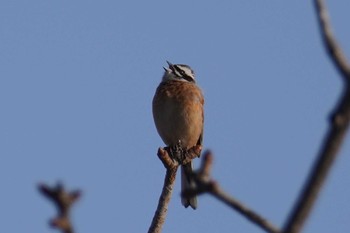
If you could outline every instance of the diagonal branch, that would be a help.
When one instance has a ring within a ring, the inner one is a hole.
[[[323,0],[315,0],[315,6],[324,43],[327,50],[328,54],[338,70],[346,84],[341,97],[331,117],[330,124],[328,131],[321,146],[318,156],[294,208],[289,218],[286,223],[284,230],[285,233],[296,233],[300,231],[313,206],[330,170],[331,167],[337,156],[339,150],[344,140],[345,135],[349,125],[350,115],[350,67],[343,54],[332,33],[327,11]]]
[[[250,221],[269,233],[280,233],[279,229],[263,217],[247,207],[233,197],[226,193],[220,188],[219,184],[212,179],[210,173],[212,165],[213,157],[210,151],[208,151],[204,154],[201,166],[198,171],[193,173],[193,177],[196,183],[196,187],[184,191],[183,196],[190,197],[204,193],[208,193],[238,212],[248,219]]]

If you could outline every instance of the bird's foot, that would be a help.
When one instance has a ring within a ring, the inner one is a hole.
[[[173,160],[178,162],[178,163],[182,164],[183,159],[184,161],[186,151],[182,146],[181,140],[179,140],[177,144],[173,146],[166,147],[163,149],[167,150],[170,156]]]

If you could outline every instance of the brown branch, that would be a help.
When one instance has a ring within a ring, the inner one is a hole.
[[[350,69],[345,57],[342,52],[333,35],[329,21],[328,14],[323,0],[315,0],[315,6],[318,19],[323,40],[329,56],[342,76],[342,77],[346,84],[341,97],[332,115],[329,128],[320,149],[319,154],[312,169],[295,206],[286,223],[284,230],[285,233],[296,233],[300,231],[312,208],[323,185],[332,165],[335,160],[344,138],[349,124],[350,114]]]
[[[238,212],[248,219],[250,221],[258,226],[267,232],[272,233],[280,233],[280,230],[260,215],[255,212],[244,205],[237,200],[226,193],[220,188],[219,184],[212,179],[210,173],[212,166],[213,157],[210,151],[208,151],[204,154],[201,166],[198,171],[193,173],[193,177],[196,183],[196,187],[192,189],[185,190],[182,194],[183,196],[190,197],[204,193],[208,193]]]
[[[316,13],[318,18],[319,25],[324,45],[332,61],[347,83],[350,79],[350,66],[346,58],[332,33],[332,29],[330,24],[329,15],[325,5],[324,0],[315,0],[314,4],[315,4]]]
[[[157,155],[162,162],[166,169],[166,173],[163,187],[162,192],[159,199],[157,208],[154,215],[151,225],[149,228],[148,233],[160,233],[164,224],[166,217],[168,205],[169,205],[175,181],[176,175],[177,170],[179,166],[179,163],[171,158],[166,150],[159,148]]]
[[[49,222],[50,226],[59,229],[63,233],[74,233],[74,231],[69,216],[72,205],[78,200],[82,193],[78,190],[70,192],[66,192],[62,184],[58,183],[55,187],[50,187],[44,184],[41,184],[37,187],[41,194],[42,194],[54,203],[57,209],[57,216]]]
[[[202,147],[199,145],[191,148],[187,151],[185,158],[176,158],[179,157],[183,157],[182,153],[175,155],[173,155],[171,150],[175,148],[164,148],[166,149],[159,148],[157,155],[163,164],[166,169],[166,173],[163,186],[162,192],[159,199],[157,208],[154,215],[151,225],[147,233],[160,233],[165,221],[168,205],[169,205],[176,177],[177,170],[180,164],[183,165],[191,161],[194,157],[199,157]]]

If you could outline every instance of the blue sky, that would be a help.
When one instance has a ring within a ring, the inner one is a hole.
[[[0,181],[1,187],[0,209],[1,228],[3,232],[49,232],[46,221],[55,214],[54,207],[37,193],[36,186],[40,181],[53,185],[59,180],[64,182],[69,189],[80,188],[85,193],[73,210],[73,219],[77,232],[147,232],[162,188],[165,169],[156,156],[157,147],[164,145],[155,129],[151,112],[151,102],[167,61],[189,64],[196,71],[197,81],[206,97],[204,148],[212,150],[215,156],[213,175],[225,190],[279,226],[283,224],[294,202],[317,152],[327,126],[327,118],[338,98],[341,88],[339,75],[326,55],[320,38],[313,7],[310,1],[222,1],[218,2],[160,1],[18,1],[0,2]],[[195,211],[181,207],[179,195],[180,187],[177,181],[163,232],[263,232],[239,215],[207,195],[199,197],[199,208]],[[305,226],[305,232],[349,232],[350,160],[350,144],[348,135],[346,141],[311,217]],[[334,31],[346,54],[350,57],[349,0],[328,1]]]

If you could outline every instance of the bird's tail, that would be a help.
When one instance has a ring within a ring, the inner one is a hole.
[[[194,188],[195,184],[193,180],[190,177],[191,172],[192,174],[192,162],[188,163],[188,164],[181,166],[181,182],[182,192],[187,189],[190,188]],[[197,207],[197,198],[195,195],[194,197],[188,198],[182,197],[181,201],[183,205],[187,208],[189,206],[190,206],[194,209],[198,208]]]

